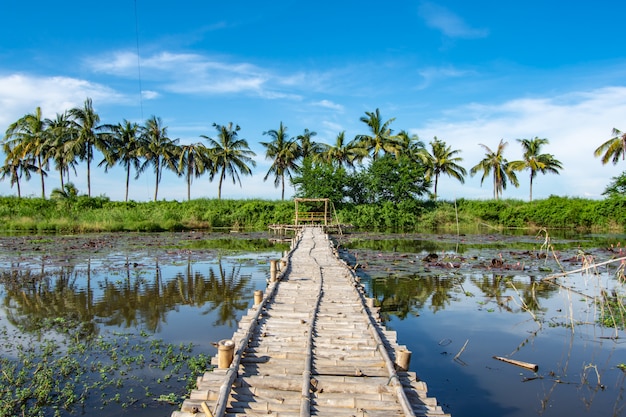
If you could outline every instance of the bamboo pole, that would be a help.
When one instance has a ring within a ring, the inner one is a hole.
[[[272,260],[274,259],[270,260],[270,278],[271,282],[275,282],[277,279],[277,260]]]
[[[258,305],[262,302],[263,296],[263,291],[261,290],[256,290],[254,293],[254,305]]]
[[[223,339],[218,342],[218,369],[225,369],[229,368],[233,360],[235,344],[233,340],[227,339]]]
[[[498,356],[493,356],[493,358],[501,361],[531,370],[534,372],[538,372],[538,365],[536,364],[510,359]]]
[[[542,281],[551,281],[557,278],[566,276],[571,274],[583,272],[591,270],[600,266],[606,265],[611,263],[625,261],[626,257],[617,258],[602,262],[593,264],[574,270],[566,272],[554,274],[548,276],[543,278]]]

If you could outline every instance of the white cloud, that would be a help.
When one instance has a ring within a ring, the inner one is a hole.
[[[488,30],[473,28],[466,23],[461,18],[442,6],[429,2],[422,2],[419,7],[419,14],[425,21],[428,26],[440,31],[446,36],[452,38],[482,38],[488,36]]]
[[[270,76],[256,66],[246,63],[234,63],[222,62],[199,54],[163,52],[142,58],[138,62],[136,53],[124,51],[118,51],[111,54],[90,58],[87,62],[94,71],[122,77],[138,77],[140,69],[141,77],[146,81],[157,82],[166,90],[178,93],[201,93],[216,94],[246,92],[260,93]]]
[[[324,99],[316,102],[311,103],[315,106],[321,107],[342,112],[344,111],[344,106],[341,105],[333,102],[329,100]]]
[[[433,82],[444,79],[454,78],[466,76],[470,73],[469,71],[461,70],[452,67],[438,68],[434,67],[430,67],[419,70],[418,73],[422,78],[422,83],[418,85],[418,89],[424,89],[430,86]]]
[[[142,93],[142,98],[149,100],[155,99],[161,96],[160,95],[158,92],[149,90],[144,90],[140,93]]]
[[[144,83],[156,83],[161,90],[182,94],[200,94],[207,95],[244,93],[268,99],[302,100],[302,95],[295,92],[299,90],[321,90],[332,76],[328,73],[306,72],[299,71],[293,72],[286,71],[278,72],[245,62],[237,62],[225,57],[215,57],[193,53],[174,53],[165,51],[141,58],[139,63],[135,53],[126,51],[117,51],[112,53],[90,58],[86,62],[93,71],[125,78],[138,78],[140,73]]]
[[[21,74],[13,74],[0,77],[0,126],[6,126],[26,114],[33,112],[37,106],[41,107],[44,117],[52,117],[57,113],[61,113],[70,108],[81,105],[87,97],[91,97],[95,103],[101,103],[122,102],[126,100],[123,95],[108,87],[100,84],[74,78],[55,76],[40,76]]]
[[[624,123],[623,116],[626,112],[626,87],[609,87],[589,91],[578,92],[551,98],[525,98],[492,105],[468,105],[447,113],[446,119],[429,121],[425,126],[410,130],[418,134],[426,143],[436,136],[456,149],[462,149],[463,164],[468,171],[484,157],[484,151],[478,144],[482,143],[494,149],[502,138],[509,143],[504,155],[509,160],[521,159],[521,148],[515,139],[537,137],[548,138],[550,142],[541,152],[553,154],[564,166],[560,175],[539,175],[534,183],[534,198],[545,198],[552,194],[591,197],[598,198],[612,177],[626,170],[626,164],[616,166],[602,165],[599,159],[593,156],[594,150],[602,143],[610,138],[612,128]],[[444,187],[448,187],[448,198],[456,196],[490,198],[492,190],[488,180],[480,187],[480,173],[462,185],[453,180],[448,180],[440,190],[442,197],[446,192]],[[521,184],[519,190],[511,187],[504,192],[504,197],[528,198],[528,185],[527,172],[518,174]]]

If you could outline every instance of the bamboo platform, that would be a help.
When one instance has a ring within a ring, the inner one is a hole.
[[[219,355],[213,360],[218,367],[197,378],[197,387],[183,403],[180,411],[173,412],[172,417],[264,416],[287,417],[330,416],[336,417],[361,416],[447,416],[434,398],[427,396],[426,384],[407,371],[410,352],[397,344],[395,332],[387,331],[380,323],[378,312],[366,297],[358,279],[342,260],[338,258],[331,242],[320,227],[304,227],[294,239],[291,251],[282,259],[283,268],[263,294],[256,294],[255,304],[241,320],[232,340],[219,342]]]

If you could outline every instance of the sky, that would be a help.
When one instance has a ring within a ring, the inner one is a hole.
[[[331,144],[343,130],[348,140],[369,130],[359,118],[378,109],[395,133],[404,130],[417,135],[428,146],[435,136],[457,150],[467,171],[485,157],[484,145],[494,150],[502,139],[508,143],[504,154],[508,161],[522,159],[522,149],[516,139],[547,138],[550,142],[541,149],[563,163],[560,175],[538,174],[533,184],[533,199],[561,196],[599,198],[611,179],[626,170],[626,163],[603,165],[593,150],[610,138],[613,127],[626,132],[626,39],[620,17],[626,15],[626,3],[612,0],[585,2],[532,0],[518,1],[457,0],[441,1],[397,0],[386,3],[367,0],[270,1],[110,0],[87,8],[84,1],[0,0],[0,132],[39,106],[49,119],[91,98],[102,123],[117,124],[125,119],[142,124],[153,115],[161,118],[170,136],[185,145],[204,141],[199,135],[217,136],[213,123],[240,125],[239,137],[247,140],[258,164],[250,177],[242,176],[242,187],[229,181],[222,186],[222,198],[281,199],[272,177],[263,180],[271,164],[259,142],[271,140],[264,132],[286,125],[292,139],[308,129],[317,133],[313,140]],[[481,172],[462,183],[448,177],[440,177],[438,193],[440,199],[489,199],[494,194],[490,177],[481,184]],[[125,174],[121,166],[105,172],[96,166],[92,168],[92,196],[104,195],[114,200],[124,200]],[[159,199],[183,201],[187,198],[186,181],[166,171],[159,187]],[[156,177],[148,170],[130,183],[130,198],[138,202],[153,199]],[[217,198],[217,181],[206,176],[193,180],[191,198]],[[519,189],[508,185],[503,198],[529,199],[529,172],[521,172]],[[41,190],[37,177],[22,183],[22,195],[39,197]],[[85,163],[71,179],[82,194],[87,192]],[[51,171],[46,181],[46,193],[61,186],[57,172]],[[0,195],[17,195],[8,180],[0,181]],[[287,187],[286,198],[293,197],[293,188]]]

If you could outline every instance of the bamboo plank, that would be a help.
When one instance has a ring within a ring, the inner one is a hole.
[[[292,242],[292,249],[284,259],[286,266],[278,274],[279,280],[265,292],[261,303],[245,315],[233,337],[236,342],[236,355],[232,367],[219,373],[206,373],[197,379],[197,386],[185,404],[186,409],[204,405],[218,397],[213,408],[216,417],[241,415],[250,416],[289,416],[330,415],[334,417],[363,415],[386,416],[445,415],[434,398],[427,397],[426,383],[417,380],[414,373],[396,372],[393,362],[399,349],[396,333],[381,326],[379,311],[365,296],[359,281],[345,263],[336,257],[336,250],[321,229],[303,228]]]

